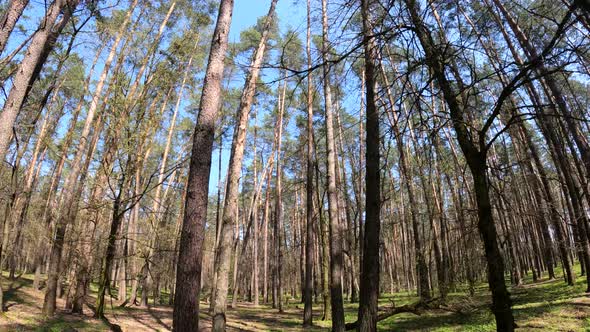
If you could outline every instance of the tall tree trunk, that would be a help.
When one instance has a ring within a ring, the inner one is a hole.
[[[278,0],[273,0],[266,17],[261,38],[251,61],[251,68],[245,83],[236,117],[236,122],[228,169],[226,193],[221,228],[221,237],[219,241],[215,263],[217,278],[215,282],[215,298],[213,298],[213,331],[226,331],[226,316],[228,285],[228,276],[230,265],[231,247],[234,236],[233,232],[237,221],[236,216],[238,209],[239,183],[241,172],[250,111],[256,89],[256,85],[263,58],[273,14]]]
[[[279,96],[278,116],[277,125],[278,129],[276,139],[277,144],[276,159],[276,168],[275,203],[275,220],[274,227],[275,253],[276,257],[275,261],[276,285],[276,300],[279,313],[283,313],[283,268],[282,264],[283,259],[282,236],[283,228],[282,183],[283,172],[281,163],[283,123],[283,116],[286,102],[285,97],[287,86],[287,74],[285,70],[283,86]]]
[[[343,256],[342,243],[342,238],[343,234],[338,216],[338,200],[336,184],[336,161],[333,122],[333,109],[330,76],[330,69],[328,66],[328,51],[329,47],[328,34],[327,0],[322,0],[322,58],[325,64],[323,66],[323,79],[325,110],[326,143],[327,157],[327,184],[330,248],[330,291],[332,311],[332,331],[339,332],[345,330],[345,325],[343,305],[342,284]]]
[[[266,184],[266,188],[265,201],[263,213],[263,300],[265,303],[269,303],[268,282],[268,269],[269,265],[268,254],[268,234],[269,214],[270,194],[271,172],[268,173]],[[261,180],[264,181],[264,178]]]
[[[366,92],[366,150],[366,196],[365,213],[366,217],[363,244],[363,266],[361,275],[360,298],[358,314],[358,331],[376,331],[378,308],[380,260],[379,256],[381,195],[380,166],[380,143],[379,112],[375,103],[376,73],[375,61],[377,52],[375,42],[372,38],[373,33],[370,20],[371,0],[361,0],[361,10],[363,25],[364,55]]]
[[[258,249],[259,243],[258,208],[259,207],[258,198],[261,193],[257,192],[253,195],[255,195],[251,213],[251,218],[254,228],[253,233],[254,233],[252,257],[253,265],[252,279],[253,287],[252,291],[254,294],[253,302],[255,307],[259,305],[259,268]],[[260,190],[262,188],[262,184],[264,180],[264,176],[261,177],[259,185],[258,183],[257,174],[257,148],[256,150],[257,142],[257,113],[255,110],[254,144],[254,158],[253,162],[254,174],[254,187],[260,186]]]
[[[314,189],[313,184],[314,179],[313,176],[314,171],[313,158],[314,153],[313,104],[313,98],[312,94],[313,84],[311,73],[309,71],[307,79],[307,130],[306,179],[306,223],[305,246],[305,276],[303,300],[304,300],[303,327],[312,326],[313,322],[312,301],[313,284],[312,273],[315,255],[313,241],[313,227],[314,221],[313,198]],[[307,34],[306,45],[307,67],[310,71],[312,60],[311,55],[311,7],[310,0],[307,0]]]
[[[208,63],[201,96],[197,121],[194,132],[190,163],[183,223],[182,227],[176,276],[176,289],[174,302],[173,323],[173,330],[178,332],[191,331],[198,327],[201,280],[202,253],[208,201],[208,189],[215,125],[220,102],[222,81],[225,56],[228,45],[228,37],[233,9],[234,0],[221,0],[219,8],[219,12],[215,29],[213,35]]]

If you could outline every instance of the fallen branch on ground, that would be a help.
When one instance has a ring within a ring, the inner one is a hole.
[[[381,321],[395,315],[402,313],[412,313],[416,315],[421,315],[424,310],[431,309],[435,309],[439,307],[438,299],[431,299],[433,300],[416,302],[416,303],[393,308],[386,312],[382,313],[377,316],[377,322]],[[358,320],[352,323],[348,323],[344,326],[347,331],[356,329],[358,326]]]

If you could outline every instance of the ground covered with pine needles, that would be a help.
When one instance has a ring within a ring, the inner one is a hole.
[[[590,295],[584,292],[586,285],[580,278],[575,287],[568,287],[560,280],[542,280],[535,282],[527,278],[525,285],[511,289],[514,304],[513,308],[520,331],[590,331]],[[406,313],[393,316],[380,322],[379,331],[495,331],[494,319],[489,309],[490,297],[485,285],[481,284],[477,289],[473,297],[468,296],[466,290],[458,289],[449,294],[446,304],[437,309],[428,309],[417,314]],[[24,275],[16,280],[3,279],[7,309],[0,319],[0,331],[108,331],[109,327],[106,322],[92,318],[92,308],[86,308],[85,315],[74,315],[61,310],[52,318],[42,317],[41,310],[43,299],[43,292],[32,289],[32,276]],[[285,312],[280,314],[269,306],[263,305],[256,307],[243,302],[235,309],[230,309],[228,313],[229,329],[233,331],[302,331],[302,303],[292,300],[286,306]],[[123,331],[170,331],[172,322],[172,306],[154,306],[147,308],[134,307],[118,308],[114,299],[109,305],[106,315],[110,323],[120,326]],[[385,294],[380,300],[380,308],[387,310],[393,307],[415,302],[417,298],[411,293]],[[330,321],[321,321],[321,304],[314,306],[314,327],[306,331],[329,331]],[[203,303],[202,307],[200,331],[210,330],[210,318],[206,312],[209,304]],[[356,318],[356,304],[346,304],[346,322],[353,322]],[[64,303],[61,298],[58,302],[58,307],[63,308]],[[91,306],[93,301],[92,295],[89,299]]]

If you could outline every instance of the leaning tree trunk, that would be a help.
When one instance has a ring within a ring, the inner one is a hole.
[[[4,160],[12,138],[14,124],[30,89],[30,85],[35,81],[46,58],[46,54],[53,48],[57,38],[67,23],[68,23],[79,0],[57,0],[52,3],[34,35],[13,80],[12,87],[6,100],[3,111],[0,114],[0,160]],[[57,19],[63,11],[61,19],[56,23]]]
[[[219,8],[219,12],[215,29],[213,35],[207,68],[204,80],[197,121],[194,131],[187,186],[187,194],[179,248],[173,318],[173,330],[178,332],[191,331],[198,328],[199,316],[199,300],[201,281],[202,253],[208,202],[208,191],[215,126],[220,100],[225,56],[228,45],[228,37],[233,9],[234,0],[221,0]]]
[[[1,55],[6,46],[8,39],[14,28],[18,20],[22,14],[29,1],[30,0],[10,0],[7,6],[7,9],[5,13],[0,19],[0,55]]]
[[[117,47],[123,35],[128,20],[126,19],[119,31],[104,65],[102,73],[98,81],[87,112],[84,126],[81,133],[77,150],[71,165],[71,169],[65,182],[59,210],[61,214],[56,222],[56,233],[54,241],[51,247],[47,285],[43,308],[44,313],[49,316],[53,315],[55,311],[57,283],[59,275],[59,270],[65,237],[66,227],[75,219],[77,211],[76,204],[79,200],[78,195],[82,192],[76,188],[83,186],[83,183],[78,183],[78,178],[83,169],[82,160],[87,148],[89,137],[92,127],[95,123],[95,114],[98,110],[99,102],[107,77],[110,67],[117,51]]]

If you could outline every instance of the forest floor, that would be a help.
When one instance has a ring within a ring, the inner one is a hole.
[[[535,283],[527,279],[526,285],[511,289],[514,304],[513,308],[520,331],[590,331],[590,295],[585,293],[585,282],[579,277],[576,286],[568,287],[560,280],[542,280]],[[108,331],[109,327],[105,322],[92,318],[92,310],[86,307],[84,315],[74,315],[61,310],[52,318],[42,317],[41,310],[43,299],[43,292],[32,289],[32,276],[25,275],[13,281],[2,278],[8,310],[0,316],[0,331]],[[379,323],[379,331],[495,331],[494,319],[489,309],[490,295],[486,288],[482,283],[476,290],[475,296],[470,297],[463,291],[456,291],[450,294],[445,309],[428,310],[418,315],[407,313],[393,316]],[[262,305],[257,307],[242,302],[236,309],[230,309],[228,313],[229,331],[301,331],[302,303],[288,303],[284,313],[280,314],[269,306]],[[123,331],[170,331],[172,322],[172,306],[154,306],[147,308],[134,307],[118,308],[113,299],[113,307],[109,306],[106,315],[110,323],[119,325]],[[397,293],[392,295],[386,295],[380,299],[380,307],[386,310],[391,307],[416,302],[416,297],[409,293]],[[314,327],[305,331],[329,331],[330,321],[321,321],[321,305],[315,305],[314,310]],[[203,302],[199,331],[210,331],[210,316],[205,312],[209,305]],[[346,304],[346,322],[355,321],[357,304]],[[64,302],[61,298],[58,302],[58,308],[63,308]]]

